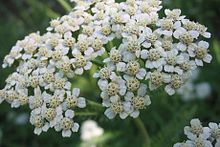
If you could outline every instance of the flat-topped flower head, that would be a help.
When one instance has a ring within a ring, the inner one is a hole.
[[[135,118],[139,116],[141,110],[147,108],[151,103],[148,88],[152,91],[164,86],[166,91],[169,95],[173,95],[185,82],[190,77],[190,73],[199,66],[203,66],[203,62],[210,63],[213,57],[209,54],[209,44],[201,38],[210,38],[211,36],[206,27],[196,22],[191,21],[181,15],[181,10],[177,9],[171,10],[165,9],[165,17],[160,18],[159,12],[162,8],[160,0],[128,0],[119,3],[114,0],[70,0],[76,4],[71,12],[59,18],[51,20],[46,33],[41,35],[39,32],[30,34],[22,40],[18,41],[12,48],[9,54],[5,56],[2,67],[4,68],[13,66],[17,69],[7,78],[5,87],[0,92],[0,104],[4,101],[8,102],[11,106],[16,108],[27,104],[31,110],[30,121],[35,127],[34,133],[38,134],[45,132],[50,128],[54,128],[57,131],[62,131],[62,136],[66,137],[70,137],[72,133],[78,131],[79,125],[74,118],[75,110],[81,109],[86,107],[86,99],[80,96],[80,90],[74,86],[74,82],[82,76],[94,74],[93,77],[97,79],[98,86],[101,92],[102,104],[106,109],[104,113],[108,118],[112,119],[118,115],[123,119],[129,116]],[[209,145],[207,129],[201,128],[194,120],[191,126],[186,130],[188,136],[192,137],[184,145],[199,146]],[[211,138],[216,139],[218,135],[217,126],[212,124]]]
[[[218,147],[219,145],[219,126],[215,123],[209,123],[209,127],[203,127],[199,119],[192,119],[190,122],[191,126],[186,126],[184,129],[184,134],[187,135],[188,140],[187,140],[182,143],[177,143],[172,147]]]

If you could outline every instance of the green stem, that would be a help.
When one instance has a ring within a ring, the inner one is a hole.
[[[76,114],[74,115],[79,116],[94,116],[99,114],[95,112],[76,112]]]
[[[104,63],[98,60],[95,59],[91,61],[92,63],[98,66],[102,66],[100,67],[104,66]]]
[[[134,118],[134,122],[139,130],[144,140],[144,147],[151,147],[150,138],[148,133],[141,119],[139,117],[135,119]]]
[[[103,106],[100,104],[96,102],[89,100],[85,100],[87,101],[89,105],[91,105],[95,107],[98,107],[103,109]]]
[[[70,12],[72,9],[70,5],[64,0],[57,0],[64,9],[68,12]]]

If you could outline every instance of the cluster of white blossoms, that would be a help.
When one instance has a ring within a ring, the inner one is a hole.
[[[128,0],[117,4],[114,0],[73,0],[77,5],[69,14],[57,19],[51,21],[46,33],[43,36],[38,33],[32,33],[23,40],[16,43],[4,60],[3,67],[15,66],[16,70],[7,78],[5,88],[0,91],[0,101],[6,101],[16,108],[23,105],[28,104],[31,110],[30,122],[35,126],[34,132],[38,134],[51,128],[62,132],[63,137],[69,137],[72,132],[76,132],[80,126],[75,122],[74,113],[74,109],[87,107],[85,98],[79,96],[81,91],[73,86],[71,81],[78,76],[91,69],[95,60],[100,59],[103,65],[98,72],[94,74],[94,78],[98,78],[98,85],[101,90],[101,97],[103,100],[103,106],[107,107],[105,114],[108,118],[113,119],[118,113],[122,119],[130,116],[135,118],[139,116],[139,111],[152,103],[148,94],[148,90],[155,90],[162,86],[169,95],[174,95],[176,90],[180,88],[189,77],[192,70],[199,66],[203,66],[203,62],[210,63],[212,59],[208,49],[209,43],[199,38],[210,38],[211,36],[206,27],[196,22],[191,21],[182,16],[180,9],[169,10],[165,10],[165,16],[160,20],[158,11],[162,9],[161,0]]]
[[[208,127],[203,127],[199,119],[192,119],[190,122],[190,126],[186,126],[184,129],[184,133],[187,137],[187,140],[181,143],[177,143],[172,147],[220,147],[220,124],[218,124],[211,122],[208,125]]]
[[[106,64],[93,76],[99,78],[98,83],[103,101],[103,106],[107,107],[105,114],[108,118],[112,119],[118,114],[123,119],[130,115],[130,116],[135,118],[139,116],[139,111],[152,103],[148,95],[148,90],[152,91],[162,87],[169,95],[173,95],[187,80],[190,76],[192,71],[199,66],[203,66],[203,62],[210,63],[212,59],[208,49],[209,43],[198,38],[210,38],[211,36],[206,27],[198,23],[186,19],[185,16],[181,16],[181,12],[179,9],[169,10],[165,10],[165,17],[159,20],[158,12],[162,7],[160,6],[161,1],[155,0],[141,1],[129,0],[120,4],[110,3],[104,3],[97,5],[92,8],[92,12],[97,16],[101,13],[105,19],[98,23],[105,31],[98,34],[107,38],[111,47],[108,51],[109,56],[102,61]],[[106,26],[108,30],[106,34]]]

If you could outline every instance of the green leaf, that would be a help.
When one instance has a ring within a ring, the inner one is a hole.
[[[197,108],[195,105],[194,107],[188,106],[184,106],[178,111],[177,111],[172,120],[167,123],[159,132],[157,135],[152,138],[152,142],[153,142],[152,146],[154,147],[169,146],[173,146],[174,143],[177,142],[180,135],[183,130],[184,126],[189,123],[189,122],[193,117],[196,112]]]

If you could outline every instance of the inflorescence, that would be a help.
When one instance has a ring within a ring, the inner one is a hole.
[[[196,22],[191,21],[181,15],[181,10],[177,9],[171,10],[166,9],[164,17],[160,19],[158,13],[162,8],[160,0],[128,0],[125,2],[117,3],[113,0],[73,0],[77,5],[69,14],[57,19],[51,21],[46,33],[41,36],[39,32],[30,34],[22,40],[17,42],[8,55],[4,58],[3,68],[12,66],[16,66],[16,70],[7,78],[5,88],[0,91],[0,101],[6,101],[16,108],[23,105],[29,105],[31,112],[30,121],[35,127],[34,133],[38,134],[53,127],[56,131],[62,131],[63,137],[69,137],[72,132],[78,132],[79,124],[75,122],[74,111],[77,108],[86,108],[86,99],[80,96],[80,90],[72,86],[71,80],[91,69],[93,64],[95,64],[94,60],[101,59],[102,66],[93,77],[98,79],[98,85],[101,91],[102,105],[107,108],[104,114],[110,119],[114,118],[117,114],[124,120],[128,115],[134,118],[138,117],[140,110],[145,108],[151,104],[149,92],[162,87],[169,95],[173,95],[186,81],[190,76],[191,72],[205,62],[210,64],[212,57],[209,53],[209,43],[200,38],[210,38],[211,36],[206,27]]]
[[[220,145],[220,124],[218,124],[211,122],[208,125],[208,127],[203,127],[202,124],[199,119],[192,119],[190,122],[190,126],[186,126],[184,129],[184,133],[187,137],[188,140],[185,141],[181,143],[177,143],[172,147],[219,147]]]

